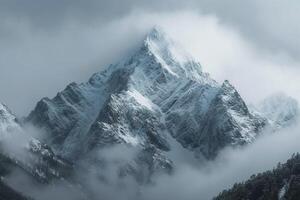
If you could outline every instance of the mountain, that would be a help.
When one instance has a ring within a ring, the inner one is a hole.
[[[282,127],[291,126],[289,125],[295,124],[295,123],[298,119],[300,112],[299,106],[297,100],[284,94],[285,93],[278,93],[270,96],[265,99],[258,105],[256,109],[264,116],[266,117],[273,126]]]
[[[274,169],[266,172],[251,176],[250,179],[242,183],[235,184],[232,189],[226,190],[224,191],[215,198],[215,200],[225,200],[240,199],[255,200],[259,199],[264,200],[296,200],[300,199],[300,154],[296,154],[284,164],[280,164]]]
[[[0,183],[0,199],[26,200],[27,198],[22,195],[7,185],[2,181],[3,176],[8,174],[10,170],[17,166],[16,165],[14,161],[1,153],[0,156],[0,174],[1,178]],[[18,123],[16,118],[6,106],[0,103],[0,146],[4,141],[8,136],[9,138],[11,133],[12,135],[15,130],[19,131],[21,128]]]
[[[0,103],[0,139],[1,140],[4,138],[8,137],[11,132],[18,130],[22,129],[21,128],[18,123],[17,120],[17,119],[8,108],[8,107],[3,104]]]
[[[59,93],[53,99],[43,98],[25,120],[43,129],[48,133],[48,144],[53,147],[58,154],[67,159],[71,160],[94,149],[121,143],[155,149],[156,153],[162,155],[171,148],[167,137],[173,137],[179,144],[193,152],[200,157],[213,158],[224,146],[233,146],[251,143],[267,123],[265,118],[252,114],[234,87],[227,80],[222,84],[218,83],[202,70],[201,65],[172,40],[160,29],[154,28],[147,36],[139,50],[129,58],[115,65],[111,65],[100,72],[93,75],[88,82],[80,84],[72,83]]]
[[[2,176],[9,174],[16,169],[20,169],[26,174],[30,174],[34,177],[41,182],[47,182],[53,178],[59,178],[68,173],[67,171],[71,168],[70,164],[68,163],[58,156],[55,155],[52,150],[49,146],[32,137],[26,133],[24,127],[21,126],[16,117],[6,106],[0,103],[0,157],[2,162],[0,164],[2,170],[0,174]]]

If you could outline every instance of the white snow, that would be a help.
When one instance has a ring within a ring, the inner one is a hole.
[[[153,55],[157,62],[160,63],[163,68],[172,75],[176,77],[185,76],[183,77],[188,77],[195,80],[203,80],[201,65],[193,59],[191,55],[185,51],[179,43],[175,42],[170,38],[160,29],[156,27],[152,31],[145,40],[145,44],[148,49],[150,54]]]
[[[134,146],[138,145],[140,143],[140,139],[139,141],[138,137],[134,136],[130,134],[119,134],[119,137],[123,139],[127,144],[130,144]]]
[[[283,187],[279,190],[278,195],[278,200],[285,200],[284,196],[287,190],[289,185],[288,182],[286,182]]]
[[[136,100],[140,105],[144,106],[150,110],[153,111],[154,106],[155,106],[152,102],[151,100],[144,96],[136,90],[130,90],[129,89],[128,94]]]
[[[254,127],[252,127],[251,122],[250,122],[248,117],[247,116],[243,116],[236,112],[236,111],[229,109],[228,112],[235,121],[240,127],[241,128],[240,132],[242,136],[242,139],[248,143],[250,143],[254,141],[256,137],[257,134],[254,131]]]
[[[10,137],[13,132],[15,133],[19,133],[21,129],[21,128],[15,120],[16,120],[16,117],[9,111],[7,107],[0,103],[0,140],[1,140],[5,138]]]

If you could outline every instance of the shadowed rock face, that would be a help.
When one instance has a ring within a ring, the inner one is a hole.
[[[201,130],[202,133],[199,138],[195,146],[198,149],[208,158],[214,157],[217,155],[218,151],[225,147],[229,144],[234,146],[247,144],[253,142],[259,133],[265,126],[267,122],[265,118],[259,116],[255,116],[250,113],[246,105],[238,93],[232,85],[227,81],[225,81],[212,101],[210,105],[204,121],[203,126]],[[205,144],[203,145],[197,145],[199,144]]]

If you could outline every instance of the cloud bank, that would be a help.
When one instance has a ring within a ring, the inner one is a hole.
[[[94,158],[95,163],[93,164],[84,160],[79,163],[72,180],[76,180],[78,184],[71,184],[63,180],[58,180],[49,185],[38,184],[25,174],[17,170],[10,175],[2,180],[18,191],[25,195],[30,196],[36,199],[45,200],[56,198],[69,200],[74,199],[95,199],[100,200],[105,199],[116,200],[121,198],[126,199],[148,200],[155,199],[161,200],[178,199],[197,200],[195,199],[207,200],[211,199],[223,190],[231,187],[234,183],[243,181],[247,179],[252,175],[267,170],[273,169],[279,162],[283,163],[294,153],[300,151],[299,142],[299,123],[295,125],[275,133],[265,132],[252,144],[239,148],[230,148],[224,149],[216,159],[212,161],[204,162],[195,161],[192,157],[187,157],[183,149],[172,145],[170,154],[174,162],[174,172],[170,174],[158,174],[153,177],[150,184],[142,185],[136,182],[133,177],[127,176],[120,178],[118,174],[120,167],[132,162],[137,154],[137,149],[127,146],[121,145],[108,148],[95,153]],[[104,163],[98,161],[104,161]]]
[[[45,96],[53,97],[59,91],[72,81],[81,82],[87,80],[92,73],[99,71],[104,67],[121,59],[137,49],[146,32],[154,25],[160,25],[176,40],[177,40],[201,62],[205,71],[209,72],[219,81],[226,79],[231,80],[248,102],[258,101],[266,95],[278,90],[284,90],[289,94],[299,94],[297,79],[299,75],[299,60],[296,56],[299,52],[300,40],[297,36],[300,32],[297,24],[299,3],[295,2],[286,3],[281,1],[253,1],[249,2],[228,0],[220,2],[203,0],[199,1],[190,0],[184,2],[175,0],[155,1],[150,3],[146,1],[128,0],[120,2],[116,1],[99,1],[91,0],[83,2],[73,2],[67,0],[50,2],[31,0],[25,2],[18,0],[0,2],[0,21],[2,25],[0,29],[0,101],[5,103],[20,116],[28,114],[38,100]]]

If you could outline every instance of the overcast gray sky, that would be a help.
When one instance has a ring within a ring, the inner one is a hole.
[[[172,36],[183,44],[204,65],[204,69],[212,74],[217,80],[221,81],[226,78],[230,79],[249,101],[258,100],[252,96],[264,96],[254,94],[270,93],[280,89],[292,94],[300,93],[298,89],[297,78],[299,74],[300,30],[298,23],[300,16],[300,1],[260,0],[247,1],[239,0],[188,0],[184,1],[174,0],[155,0],[151,1],[141,0],[50,0],[1,0],[0,8],[0,101],[5,103],[15,112],[20,115],[26,115],[41,97],[46,96],[52,97],[68,83],[74,81],[84,81],[93,73],[99,71],[104,66],[110,63],[116,62],[137,47],[144,34],[155,24],[161,25]],[[258,83],[262,88],[258,93],[254,89]]]

